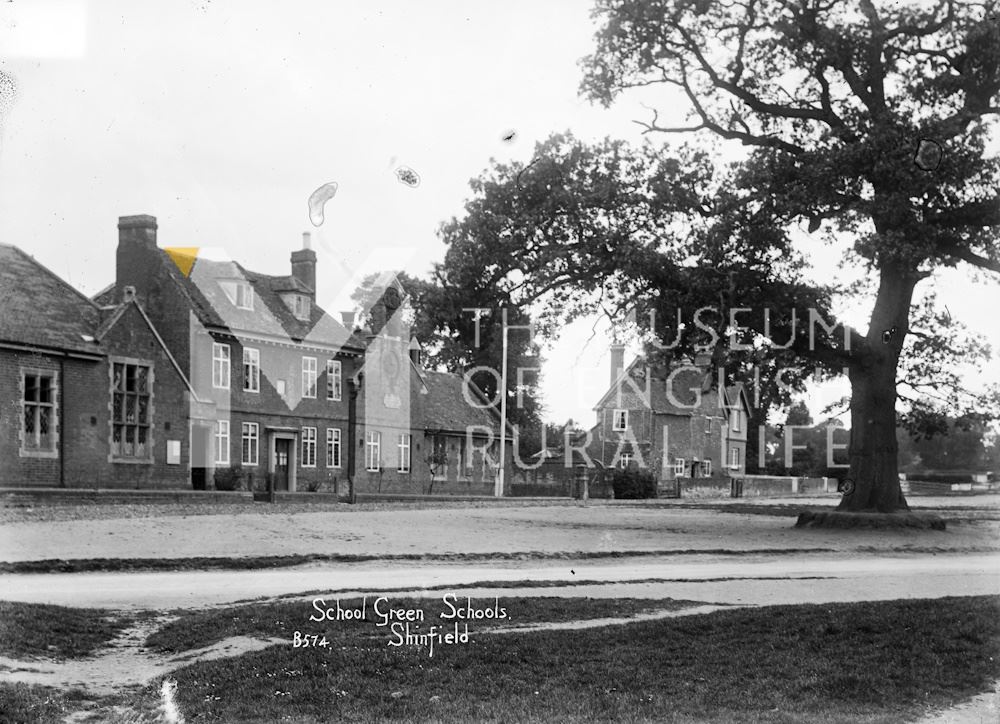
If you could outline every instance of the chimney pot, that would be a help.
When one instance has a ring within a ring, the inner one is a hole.
[[[142,215],[120,216],[118,221],[119,237],[119,243],[126,242],[136,242],[155,247],[157,242],[157,232],[158,224],[155,216],[142,214]]]
[[[311,249],[311,233],[308,231],[302,233],[303,238],[302,247],[305,251]]]
[[[130,302],[135,300],[136,294],[136,290],[135,286],[130,285],[126,285],[124,288],[123,298],[125,302]]]
[[[351,311],[342,311],[341,314],[343,325],[349,332],[354,330],[354,326],[355,320],[355,312]]]

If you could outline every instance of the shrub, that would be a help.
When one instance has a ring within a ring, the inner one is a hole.
[[[214,475],[214,482],[216,490],[225,491],[232,491],[240,489],[242,483],[243,473],[241,466],[234,465],[229,467],[216,469]]]
[[[650,470],[635,468],[625,470],[617,469],[613,472],[612,483],[615,499],[636,499],[655,498],[657,494],[657,480]]]

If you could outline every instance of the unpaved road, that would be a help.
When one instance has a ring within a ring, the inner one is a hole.
[[[658,501],[635,505],[545,505],[508,507],[393,509],[379,511],[231,513],[79,520],[8,522],[0,526],[0,561],[9,562],[50,559],[240,557],[307,554],[376,556],[513,553],[591,553],[631,551],[730,550],[739,552],[784,549],[841,551],[906,549],[962,551],[1000,550],[1000,495],[969,498],[936,499],[938,512],[950,521],[946,532],[913,529],[890,531],[794,529],[794,517],[728,512],[707,508],[684,508]],[[745,510],[777,503],[831,506],[836,500],[711,503],[727,510]],[[913,505],[925,506],[932,501],[923,499]]]
[[[112,573],[22,574],[0,576],[4,599],[74,606],[147,609],[196,608],[247,599],[318,591],[370,593],[388,589],[413,589],[417,594],[442,595],[451,587],[487,582],[492,583],[467,595],[512,595],[671,598],[746,605],[924,598],[958,595],[1000,594],[1000,558],[995,554],[962,554],[832,557],[827,554],[758,555],[737,559],[719,556],[646,557],[597,562],[593,560],[504,563],[500,565],[370,563],[308,566],[250,571],[207,571]],[[520,588],[518,581],[548,581],[569,584],[563,586]],[[446,588],[428,592],[427,587]]]

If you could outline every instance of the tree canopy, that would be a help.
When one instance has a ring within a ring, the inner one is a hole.
[[[706,347],[730,376],[763,371],[766,403],[786,403],[812,373],[847,373],[851,383],[851,484],[841,506],[855,510],[891,510],[907,507],[897,482],[896,387],[905,383],[910,424],[927,427],[943,409],[960,404],[960,379],[947,379],[949,359],[984,359],[989,350],[975,345],[956,323],[939,328],[938,313],[927,301],[914,308],[915,286],[941,268],[962,264],[991,273],[1000,272],[1000,164],[985,152],[989,121],[1000,112],[1000,25],[996,2],[909,5],[858,0],[745,0],[741,2],[599,0],[594,13],[600,25],[594,53],[584,60],[583,95],[606,106],[633,88],[663,88],[665,106],[680,96],[691,110],[683,125],[666,125],[656,110],[641,124],[651,140],[638,149],[612,139],[586,145],[563,133],[539,144],[530,163],[494,163],[473,185],[464,215],[441,226],[449,250],[439,273],[442,283],[523,307],[541,303],[542,329],[595,309],[632,314],[657,352],[675,358]],[[850,238],[854,260],[867,268],[873,307],[867,330],[853,330],[833,317],[835,294],[849,289],[811,281],[795,239],[808,235],[817,241]],[[714,158],[705,141],[712,136],[745,144],[746,158],[727,165]],[[651,138],[695,133],[693,146],[654,145]],[[920,392],[923,383],[940,399]],[[810,313],[827,324],[810,324]]]

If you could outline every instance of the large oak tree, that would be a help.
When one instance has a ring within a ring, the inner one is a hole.
[[[530,164],[496,164],[477,181],[465,216],[441,227],[449,248],[441,277],[464,288],[497,289],[520,303],[545,298],[549,317],[563,318],[604,305],[653,315],[652,340],[675,356],[707,344],[730,374],[752,363],[777,375],[782,367],[807,362],[831,374],[846,369],[851,385],[850,493],[844,496],[840,509],[891,511],[907,508],[897,476],[897,384],[911,384],[910,423],[929,407],[912,384],[928,384],[954,402],[928,375],[962,350],[947,345],[956,335],[929,327],[911,331],[915,287],[940,268],[962,265],[1000,273],[998,161],[985,153],[989,120],[1000,112],[1000,24],[996,2],[920,4],[801,0],[688,1],[600,0],[594,14],[601,24],[595,53],[584,60],[583,93],[606,105],[633,88],[663,87],[666,104],[680,95],[691,110],[689,122],[666,126],[655,111],[643,124],[649,135],[694,134],[738,141],[748,147],[745,159],[725,169],[704,151],[648,145],[636,152],[616,140],[589,146],[559,135],[540,145]],[[837,324],[826,334],[803,318],[810,308],[829,321],[835,287],[809,283],[793,241],[797,229],[815,236],[850,236],[854,255],[871,272],[873,303],[867,332]],[[676,319],[710,304],[719,312],[713,320],[677,325]],[[740,309],[742,329],[730,339],[729,313]],[[801,387],[805,375],[783,381]]]

